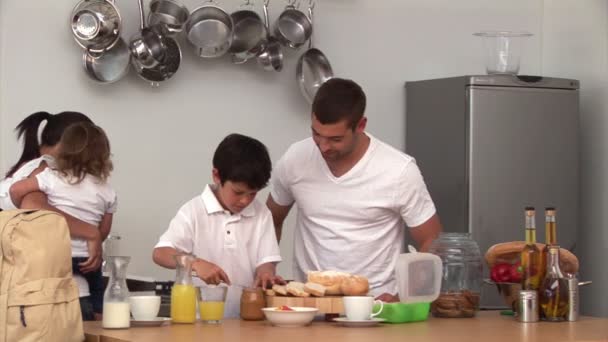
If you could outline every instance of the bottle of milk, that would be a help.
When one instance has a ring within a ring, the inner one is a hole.
[[[126,270],[131,257],[126,256],[107,256],[106,265],[110,275],[108,284],[104,294],[103,316],[102,327],[108,329],[121,329],[130,327],[130,316],[129,293],[126,282]]]

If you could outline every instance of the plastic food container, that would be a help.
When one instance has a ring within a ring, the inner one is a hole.
[[[482,38],[484,47],[486,54],[486,68],[487,74],[508,74],[515,75],[519,72],[520,66],[520,60],[523,48],[524,39],[533,35],[531,33],[523,31],[481,31],[473,34]]]
[[[442,261],[439,256],[429,253],[418,253],[413,246],[408,246],[410,253],[401,254],[398,258],[395,271],[400,300],[403,303],[429,303],[435,300],[439,295],[441,289],[442,273]]]
[[[385,319],[385,323],[400,323],[424,321],[428,319],[430,308],[430,303],[413,303],[409,304],[401,303],[385,303],[382,312],[376,317]],[[379,309],[379,305],[374,305],[374,312]]]

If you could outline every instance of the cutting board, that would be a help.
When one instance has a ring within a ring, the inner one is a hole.
[[[343,300],[343,296],[306,297],[276,296],[277,295],[272,296],[266,295],[266,302],[268,307],[276,307],[282,305],[300,307],[310,307],[319,309],[319,314],[344,314]]]

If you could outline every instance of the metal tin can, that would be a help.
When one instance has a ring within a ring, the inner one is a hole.
[[[521,322],[537,322],[539,319],[539,314],[538,295],[535,290],[521,290],[519,293],[519,298],[518,302],[519,312],[517,316],[517,320]]]
[[[571,277],[573,278],[568,278],[568,307],[569,307],[566,319],[569,321],[577,321],[579,317],[579,287],[577,278]]]

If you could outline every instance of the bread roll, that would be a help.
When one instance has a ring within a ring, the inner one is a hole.
[[[318,297],[322,297],[325,295],[326,289],[323,285],[317,284],[318,283],[307,282],[304,286],[304,291],[314,296]]]
[[[276,294],[276,292],[275,291],[270,289],[266,289],[265,292],[266,295],[269,296],[275,296]]]
[[[286,286],[280,285],[274,284],[276,285],[273,285],[272,289],[276,294],[284,296],[287,296],[288,292],[287,294]]]
[[[314,283],[322,285],[326,288],[325,295],[338,295],[342,294],[341,288],[341,284],[344,278],[345,278],[351,275],[345,272],[331,271],[309,271],[308,274],[308,282]]]
[[[520,260],[520,254],[526,243],[523,241],[514,241],[512,242],[508,242],[496,244],[489,248],[485,255],[485,259],[490,269],[497,263],[513,263]],[[577,257],[572,253],[564,248],[560,248],[560,267],[562,272],[574,274],[578,272],[579,264]],[[536,243],[536,246],[542,251],[546,245],[542,243]]]
[[[292,296],[301,297],[308,297],[311,295],[310,294],[304,291],[304,284],[300,282],[291,282],[286,285],[286,289],[288,293],[294,295]]]
[[[343,295],[350,296],[358,296],[367,295],[369,288],[369,283],[367,278],[357,275],[353,275],[345,278],[344,279],[341,284],[341,291]]]

